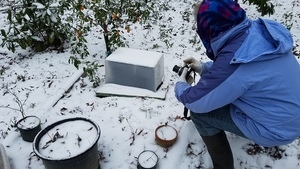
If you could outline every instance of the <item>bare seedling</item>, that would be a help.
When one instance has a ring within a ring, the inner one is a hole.
[[[17,95],[17,94],[12,91],[6,87],[6,91],[4,92],[3,96],[7,94],[11,94],[14,98],[12,99],[17,103],[18,107],[18,108],[11,107],[11,105],[10,104],[6,105],[0,105],[0,108],[6,108],[16,111],[20,112],[23,118],[25,117],[25,114],[23,106],[24,106],[26,101],[27,101],[29,94],[30,93],[26,93],[26,99],[22,102]]]

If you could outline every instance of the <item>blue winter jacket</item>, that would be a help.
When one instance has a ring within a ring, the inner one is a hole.
[[[212,40],[212,46],[213,52],[216,57],[214,61],[205,63],[203,72],[199,81],[194,87],[184,82],[177,82],[175,86],[175,94],[178,100],[186,107],[195,113],[206,113],[226,105],[230,103],[231,107],[230,111],[233,120],[246,137],[263,146],[271,146],[287,144],[295,140],[300,134],[300,66],[292,52],[293,42],[292,36],[288,30],[280,24],[274,21],[264,19],[252,20],[246,18],[245,20],[228,31],[221,34]]]

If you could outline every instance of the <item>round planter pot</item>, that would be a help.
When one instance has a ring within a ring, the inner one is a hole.
[[[157,154],[153,151],[149,150],[145,150],[143,151],[139,154],[138,159],[137,169],[155,169],[157,168],[158,158]]]
[[[158,145],[162,146],[160,147],[168,148],[173,145],[176,141],[178,136],[178,134],[177,130],[173,127],[169,125],[160,125],[162,126],[158,126],[155,131],[155,139]]]
[[[21,134],[22,139],[25,141],[29,142],[33,142],[33,141],[35,137],[41,129],[41,122],[39,118],[35,116],[27,116],[21,119],[17,122],[17,127]]]
[[[100,168],[99,163],[98,145],[97,144],[101,134],[100,127],[96,123],[91,120],[86,118],[76,117],[62,120],[54,123],[48,126],[44,129],[39,132],[35,138],[33,142],[33,149],[36,155],[41,158],[46,169],[96,169]]]

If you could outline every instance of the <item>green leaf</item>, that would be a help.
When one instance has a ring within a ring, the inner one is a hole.
[[[15,46],[12,42],[10,47],[12,52],[14,53],[15,51]]]
[[[70,62],[68,63],[73,63],[73,64],[78,70],[80,63],[81,65],[81,61],[79,60],[75,57],[71,56],[68,61]]]
[[[10,9],[8,12],[8,16],[7,17],[8,21],[10,21],[11,23],[12,19],[12,13]]]
[[[1,33],[3,37],[7,37],[5,30],[1,29]]]
[[[55,33],[53,32],[51,32],[49,37],[49,41],[51,45],[52,44],[54,40],[55,36]]]
[[[81,65],[81,61],[77,59],[75,59],[74,61],[74,65],[78,70],[80,63]]]
[[[26,44],[22,38],[18,43],[22,49],[25,49],[27,47]]]

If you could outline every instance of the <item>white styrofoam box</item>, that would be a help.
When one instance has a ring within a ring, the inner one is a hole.
[[[121,85],[141,88],[150,90],[155,92],[159,86],[162,82],[164,77],[164,58],[162,53],[128,48],[120,47],[107,57],[105,61],[105,83],[112,83]]]

